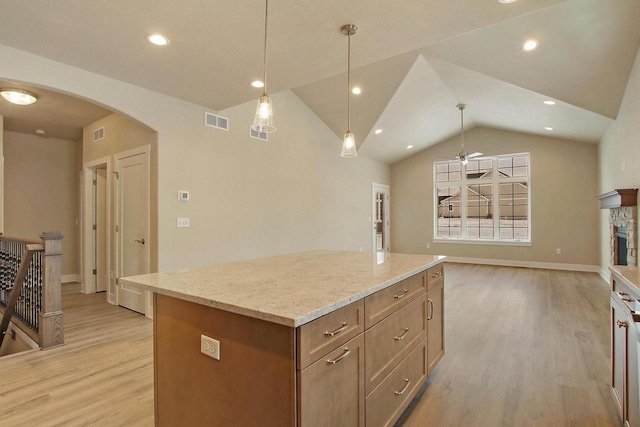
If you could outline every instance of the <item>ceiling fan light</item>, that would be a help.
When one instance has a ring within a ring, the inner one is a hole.
[[[22,90],[16,89],[0,89],[0,95],[6,100],[11,103],[18,105],[29,105],[35,103],[38,99],[36,95],[30,92]]]
[[[463,165],[465,165],[466,166],[469,162],[468,158],[466,156],[461,159],[462,166]]]
[[[341,157],[357,157],[357,150],[356,145],[355,136],[352,132],[348,131],[344,135],[342,149],[341,153]]]

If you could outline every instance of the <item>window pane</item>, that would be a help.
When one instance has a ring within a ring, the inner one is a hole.
[[[457,181],[461,180],[462,176],[462,171],[460,162],[452,162],[448,163],[444,163],[436,164],[436,182],[446,182]]]
[[[493,166],[493,160],[487,159],[481,160],[470,160],[466,167],[466,173],[467,179],[477,179],[490,178]]]
[[[500,238],[511,239],[528,239],[528,186],[526,182],[519,182],[517,183],[505,183],[499,185],[500,222],[499,226],[500,230]]]
[[[461,237],[461,187],[437,187],[438,201],[438,237]]]
[[[500,157],[498,161],[498,166],[499,176],[504,177],[524,177],[528,176],[528,155],[521,155],[519,156],[510,156]]]
[[[493,239],[494,235],[493,212],[493,193],[491,184],[476,184],[467,186],[467,234],[469,238]]]

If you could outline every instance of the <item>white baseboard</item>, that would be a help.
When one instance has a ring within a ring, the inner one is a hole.
[[[599,266],[595,265],[570,264],[560,263],[533,262],[531,261],[505,260],[495,259],[475,258],[453,257],[447,256],[446,262],[491,265],[516,267],[533,268],[558,270],[592,272],[598,273],[602,276],[602,272]]]
[[[61,278],[61,283],[67,283],[76,282],[80,283],[81,282],[79,274],[71,274],[69,275],[62,275]]]
[[[611,274],[608,268],[601,268],[599,271],[600,276],[608,283],[610,283],[611,279]]]

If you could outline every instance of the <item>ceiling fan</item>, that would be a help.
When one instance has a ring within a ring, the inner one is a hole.
[[[464,150],[464,121],[463,112],[467,105],[461,103],[456,106],[460,110],[461,124],[461,149],[459,153],[458,152],[454,159],[461,161],[462,165],[466,165],[469,163],[469,159],[470,159],[484,155],[480,152],[475,152],[470,154]]]

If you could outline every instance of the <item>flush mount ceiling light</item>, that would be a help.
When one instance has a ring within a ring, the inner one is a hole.
[[[535,49],[538,46],[538,42],[535,40],[529,40],[524,43],[523,48],[526,51],[531,51]]]
[[[469,159],[480,156],[484,153],[477,152],[470,154],[467,153],[464,148],[464,114],[463,112],[466,107],[466,104],[459,104],[455,107],[458,108],[460,112],[461,126],[461,151],[456,155],[455,159],[461,161],[462,165],[466,165],[469,163]]]
[[[170,43],[169,39],[161,35],[162,34],[147,34],[146,39],[151,43],[158,46],[166,46]]]
[[[359,87],[355,87],[352,89],[352,93],[356,95],[362,94],[360,93],[362,92],[361,89]]]
[[[377,135],[383,132],[383,129],[377,129],[373,132]]]
[[[414,145],[410,145],[405,148],[407,149],[411,149],[415,146]]]
[[[264,83],[262,81],[256,80],[252,82],[251,81],[251,86],[255,87],[256,88],[262,88],[264,87]]]
[[[264,50],[263,73],[263,92],[258,101],[256,112],[253,123],[251,127],[252,130],[259,133],[271,133],[276,131],[273,120],[273,112],[271,99],[267,94],[267,39],[268,5],[268,0],[265,0],[265,12],[264,35]]]
[[[543,101],[544,104],[549,105],[555,105],[556,103],[555,101],[551,100],[547,100]]]
[[[7,101],[17,105],[28,105],[32,104],[36,102],[38,98],[35,94],[24,90],[3,88],[0,90],[0,94]]]
[[[546,126],[548,127],[543,128],[548,131],[552,131],[555,129],[552,127]]]
[[[348,37],[348,58],[347,87],[347,131],[344,136],[341,154],[342,157],[357,157],[357,153],[355,135],[350,130],[350,78],[350,40],[351,36],[356,34],[357,30],[356,26],[352,24],[347,24],[341,27],[341,33]]]

